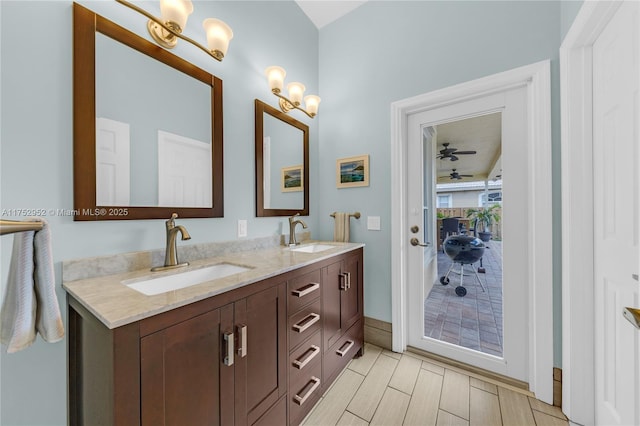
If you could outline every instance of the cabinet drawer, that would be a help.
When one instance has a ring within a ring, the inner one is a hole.
[[[318,270],[293,279],[288,282],[288,312],[294,313],[303,306],[311,302],[320,296],[320,270]]]
[[[320,299],[314,302],[289,318],[289,350],[293,349],[321,328],[320,305]]]
[[[307,373],[300,377],[298,381],[294,382],[290,382],[289,393],[289,425],[296,425],[309,413],[322,394],[321,367],[321,363],[316,363]]]
[[[360,320],[349,329],[330,349],[325,352],[323,359],[324,368],[323,371],[323,381],[327,382],[338,371],[342,370],[346,365],[362,347],[363,341],[363,337],[362,320]]]
[[[321,332],[318,331],[311,337],[300,345],[296,350],[292,352],[289,358],[289,379],[291,383],[297,382],[301,376],[307,373],[317,363],[321,360]]]

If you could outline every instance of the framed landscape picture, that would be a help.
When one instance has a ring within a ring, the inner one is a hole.
[[[336,165],[336,180],[337,188],[345,188],[369,186],[369,155],[362,155],[360,156],[338,159]]]
[[[304,186],[304,182],[303,165],[296,165],[298,166],[283,167],[281,170],[281,188],[282,192],[296,192],[303,191]]]

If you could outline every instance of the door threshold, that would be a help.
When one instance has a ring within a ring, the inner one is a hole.
[[[509,387],[515,390],[533,397],[535,395],[529,391],[529,384],[525,382],[509,377],[487,370],[468,364],[410,346],[407,346],[406,351],[421,356],[437,363],[442,364],[447,367],[452,367],[463,371],[470,376],[505,387]]]

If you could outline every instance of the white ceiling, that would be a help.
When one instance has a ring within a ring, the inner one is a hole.
[[[336,20],[365,3],[368,0],[295,0],[298,5],[314,24],[319,29],[328,24]]]
[[[494,113],[443,124],[435,126],[437,137],[437,152],[443,149],[443,143],[450,143],[449,148],[456,148],[460,151],[476,151],[476,154],[464,155],[458,155],[459,160],[453,161],[446,159],[438,159],[436,163],[438,183],[449,183],[471,181],[482,181],[486,179],[496,179],[501,173],[501,113]],[[466,174],[474,176],[458,180],[450,180],[450,174],[454,167],[459,174]]]

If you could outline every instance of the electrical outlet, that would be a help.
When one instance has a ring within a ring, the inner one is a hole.
[[[248,232],[247,229],[248,225],[247,224],[247,220],[238,220],[238,228],[237,230],[238,238],[245,237],[247,237]]]

